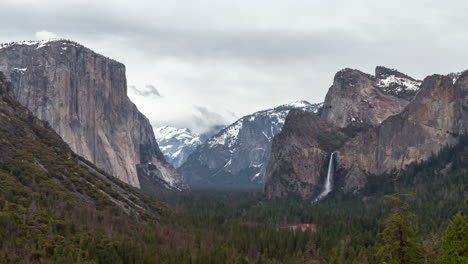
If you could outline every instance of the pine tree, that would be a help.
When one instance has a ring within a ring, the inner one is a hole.
[[[422,247],[416,236],[416,226],[412,223],[415,217],[415,215],[409,212],[410,206],[402,201],[402,197],[408,196],[412,194],[401,194],[399,190],[399,173],[396,178],[397,188],[397,193],[394,195],[387,195],[386,198],[390,200],[394,205],[393,213],[388,216],[385,220],[385,227],[382,233],[378,234],[382,237],[383,243],[379,248],[376,255],[382,257],[386,264],[411,264],[422,263],[423,259],[423,252]]]
[[[439,260],[439,264],[463,264],[468,263],[468,216],[463,215],[463,212],[459,212],[450,223],[447,228],[444,236],[442,242],[442,254]]]

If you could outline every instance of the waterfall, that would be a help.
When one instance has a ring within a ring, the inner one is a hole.
[[[313,201],[316,202],[322,199],[332,191],[332,185],[333,167],[333,159],[335,152],[331,153],[328,169],[327,176],[325,184],[325,188],[323,192],[319,194],[319,196]]]

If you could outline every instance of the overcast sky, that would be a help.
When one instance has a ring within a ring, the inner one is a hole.
[[[2,0],[0,4],[0,42],[58,37],[74,40],[98,52],[126,64],[129,96],[155,126],[170,125],[201,131],[212,125],[231,122],[240,117],[255,111],[298,100],[322,102],[335,74],[341,68],[349,67],[372,73],[376,65],[392,67],[420,79],[432,73],[446,73],[468,69],[468,0],[424,1],[329,0],[325,1],[303,0],[180,0],[152,1],[134,0],[130,1],[108,0]]]

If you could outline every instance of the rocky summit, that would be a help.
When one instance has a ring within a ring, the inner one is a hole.
[[[388,117],[399,113],[407,106],[416,93],[420,86],[420,82],[400,72],[383,67],[377,67],[375,76],[364,73],[358,70],[350,69],[345,69],[340,71],[335,75],[333,84],[330,88],[325,98],[323,110],[320,117],[334,125],[342,128],[354,123],[363,123],[375,126],[379,124]]]
[[[161,182],[169,188],[185,189],[185,185],[175,170],[165,159],[159,148],[148,120],[127,97],[127,86],[124,65],[118,62],[98,54],[87,48],[72,41],[60,40],[36,41],[9,43],[0,46],[0,69],[12,83],[12,91],[14,98],[29,109],[39,118],[48,122],[70,147],[74,151],[110,174],[135,187],[140,187],[140,177]]]
[[[401,169],[413,162],[426,160],[446,145],[454,145],[459,135],[468,133],[468,72],[453,76],[435,75],[426,77],[422,83],[395,70],[377,67],[375,77],[358,71],[346,69],[336,74],[334,82],[327,95],[323,109],[319,115],[294,111],[289,114],[282,132],[275,137],[266,177],[265,190],[268,197],[272,198],[298,194],[305,199],[316,197],[323,188],[329,164],[333,164],[337,176],[333,180],[334,188],[342,188],[346,191],[356,191],[364,186],[368,175],[380,175],[395,169]],[[330,163],[330,157],[333,151],[335,160]]]

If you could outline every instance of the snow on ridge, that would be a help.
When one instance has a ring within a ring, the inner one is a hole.
[[[49,39],[47,40],[42,40],[38,42],[38,45],[36,49],[39,49],[45,47],[50,43],[55,42],[61,40],[59,39]]]
[[[197,147],[202,144],[201,136],[193,132],[186,128],[179,128],[168,126],[162,126],[154,129],[154,133],[160,149],[168,160],[174,167],[178,167],[184,162],[188,155]]]
[[[290,106],[296,108],[301,108],[306,107],[310,105],[311,104],[306,101],[302,100],[299,101],[297,101],[289,104],[283,105],[286,106]]]
[[[163,126],[155,129],[154,132],[156,138],[161,149],[165,149],[162,151],[167,153],[164,153],[171,156],[178,156],[174,154],[179,150],[185,146],[191,145],[195,146],[201,144],[201,140],[199,135],[193,132],[186,128],[179,128],[167,126]],[[178,143],[173,143],[175,139]],[[172,145],[176,144],[177,146]],[[176,151],[173,153],[171,152]]]
[[[209,147],[213,147],[219,145],[224,145],[230,148],[235,144],[238,138],[238,135],[243,126],[243,122],[255,122],[257,118],[268,118],[272,122],[271,129],[271,135],[268,135],[263,132],[264,136],[270,140],[271,140],[274,134],[274,131],[281,129],[285,122],[286,117],[291,109],[301,109],[305,111],[313,112],[317,112],[319,108],[323,105],[323,103],[313,104],[303,100],[302,100],[291,103],[282,105],[277,107],[269,109],[256,112],[250,115],[245,116],[239,119],[230,126],[221,131],[219,134],[209,139],[207,143]]]
[[[6,43],[0,43],[0,49],[6,48],[17,45],[20,46],[37,46],[36,49],[40,49],[44,47],[46,47],[50,44],[56,42],[61,42],[62,46],[62,50],[66,50],[68,46],[72,46],[77,47],[81,44],[79,44],[73,41],[64,39],[62,38],[53,38],[49,39],[36,41],[31,40],[25,41],[18,41]]]
[[[452,78],[452,81],[454,85],[455,83],[462,74],[462,72],[453,72],[446,75],[451,78]]]
[[[397,77],[394,75],[388,75],[388,76],[382,79],[380,79],[376,82],[376,86],[382,88],[386,88],[392,85],[397,85],[401,87],[397,88],[398,93],[402,91],[403,86],[405,90],[418,91],[420,87],[422,82],[421,81],[417,81],[406,78],[401,77]]]
[[[0,49],[6,48],[15,45],[26,45],[30,46],[34,45],[38,45],[40,43],[37,41],[17,41],[19,42],[2,43],[0,45]]]
[[[215,136],[208,140],[208,145],[212,147],[218,145],[224,145],[228,144],[228,147],[232,147],[237,139],[240,131],[241,130],[243,126],[243,122],[244,118],[242,118],[238,120],[233,124],[224,129],[221,133]]]
[[[154,130],[155,136],[158,141],[161,140],[168,140],[173,138],[180,137],[177,139],[187,138],[191,138],[199,136],[199,135],[194,133],[188,129],[186,128],[179,128],[167,126],[161,126],[163,127],[159,127]]]

